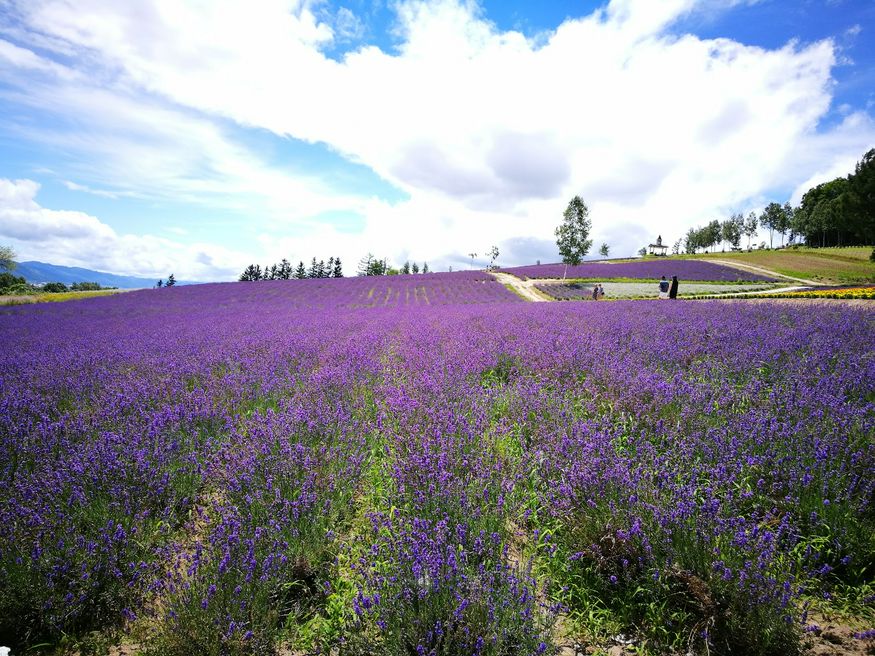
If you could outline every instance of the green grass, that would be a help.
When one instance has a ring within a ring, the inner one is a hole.
[[[872,251],[872,247],[818,248],[790,248],[778,250],[760,250],[748,252],[719,252],[707,254],[678,256],[683,259],[693,258],[726,260],[765,268],[785,276],[807,279],[826,284],[841,284],[875,282],[875,264],[868,259]]]
[[[563,284],[608,283],[622,283],[647,284],[655,288],[656,283],[648,281],[652,279],[620,277],[604,277],[600,278],[569,278],[562,280]],[[685,284],[693,283],[705,285],[736,286],[751,286],[754,282],[741,280],[733,281],[717,280],[713,281],[703,280],[685,282]],[[545,281],[553,279],[542,279]]]
[[[523,300],[528,301],[531,300],[522,294],[514,285],[507,284],[502,285],[508,290]]]

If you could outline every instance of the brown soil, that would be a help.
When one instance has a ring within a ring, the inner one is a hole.
[[[831,622],[825,619],[812,616],[810,620],[820,628],[807,634],[804,644],[806,649],[805,653],[814,656],[870,656],[875,654],[875,639],[862,640],[853,636],[861,631],[838,621]]]

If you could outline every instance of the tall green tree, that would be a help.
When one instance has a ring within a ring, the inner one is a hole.
[[[250,264],[243,272],[239,278],[239,281],[256,281],[261,280],[261,269],[259,265],[254,264]]]
[[[690,228],[685,235],[683,245],[684,252],[687,254],[694,254],[698,248],[699,234],[698,236],[699,231],[694,228]]]
[[[294,274],[295,279],[307,279],[307,271],[303,262],[304,261],[300,261],[296,268]]]
[[[715,247],[721,241],[722,235],[722,228],[719,220],[714,219],[705,227],[703,236],[704,244],[703,244],[705,248],[710,248]]]
[[[744,217],[740,214],[734,214],[729,218],[721,223],[721,240],[728,243],[732,248],[737,248],[740,242],[744,224]]]
[[[176,281],[175,277],[173,273],[171,273],[167,280],[166,284],[165,282],[165,287],[171,287],[175,286],[176,282]]]
[[[591,228],[591,223],[587,206],[579,195],[574,195],[563,214],[563,221],[555,230],[559,251],[565,264],[577,265],[589,251],[592,245],[592,240],[588,238]]]
[[[792,229],[794,209],[789,202],[785,202],[782,208],[782,213],[781,218],[777,227],[777,231],[781,234],[781,244],[783,248],[786,233]]]
[[[601,246],[599,250],[600,255],[605,258],[609,257],[609,254],[610,250],[609,246],[606,242],[601,245]]]
[[[757,234],[759,223],[758,218],[755,212],[751,211],[748,216],[744,221],[743,233],[748,239],[748,251],[751,247],[751,239]]]
[[[764,209],[759,218],[760,226],[769,230],[770,240],[769,247],[773,249],[773,236],[775,231],[779,231],[785,222],[784,208],[779,203],[771,202]]]
[[[17,256],[13,248],[8,246],[0,246],[0,271],[5,271],[10,272],[14,270],[16,266],[16,258]]]
[[[342,278],[343,274],[341,261],[339,257],[336,257],[334,263],[332,273],[332,277],[337,278]]]
[[[495,263],[499,255],[499,250],[497,246],[493,245],[487,252],[486,255],[490,257],[490,261],[489,268],[492,269],[496,268]]]

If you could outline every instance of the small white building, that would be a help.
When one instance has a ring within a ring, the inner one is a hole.
[[[648,254],[652,255],[663,256],[667,255],[668,246],[663,245],[661,235],[659,235],[655,243],[648,245]]]

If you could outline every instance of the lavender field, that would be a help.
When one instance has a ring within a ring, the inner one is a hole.
[[[642,281],[636,282],[610,282],[600,283],[605,293],[604,299],[658,298],[658,286],[656,281]],[[758,284],[695,283],[685,282],[679,288],[678,295],[682,298],[686,296],[705,294],[736,294],[740,292],[767,290],[776,286],[762,283]],[[563,283],[559,282],[545,282],[534,284],[535,288],[554,300],[571,300],[576,301],[591,300],[592,290],[596,283],[568,282]]]
[[[550,264],[524,266],[502,269],[501,271],[515,275],[523,279],[556,279],[565,278],[598,280],[621,279],[648,279],[657,280],[664,275],[669,281],[673,275],[684,281],[739,282],[775,282],[774,278],[744,270],[700,260],[665,259],[618,262],[585,262],[578,265]]]
[[[811,604],[845,603],[871,628],[875,558],[875,445],[875,315],[865,307],[711,302],[526,303],[480,273],[419,276],[223,284],[150,290],[65,304],[8,308],[0,312],[0,645],[97,653],[119,640],[146,654],[550,654],[571,643],[606,648],[621,633],[644,653],[797,654]]]

